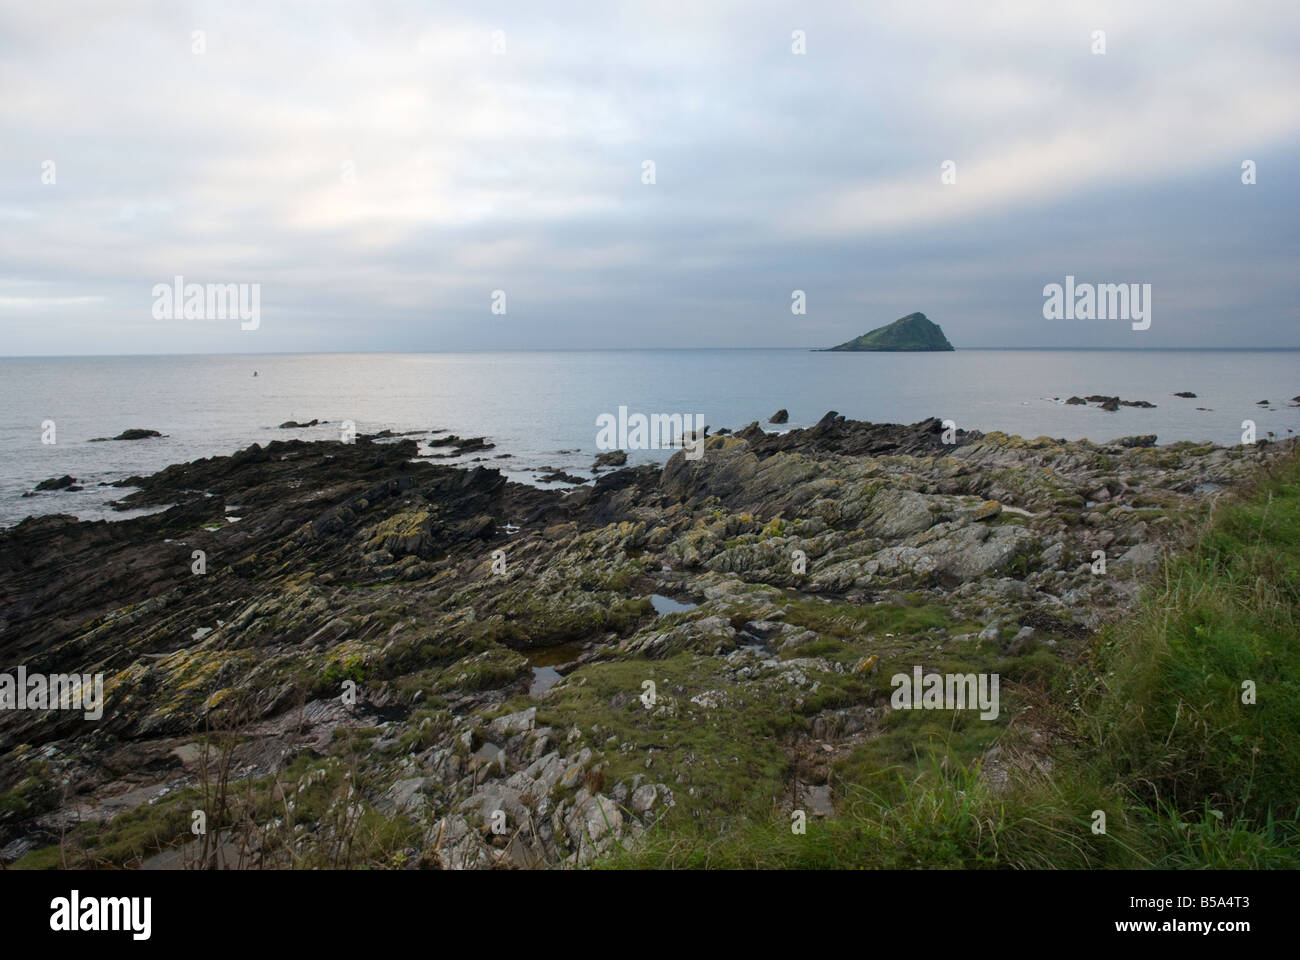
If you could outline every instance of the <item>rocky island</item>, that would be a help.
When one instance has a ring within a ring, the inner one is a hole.
[[[929,320],[923,313],[915,312],[837,346],[829,348],[826,352],[889,352],[918,351],[953,351],[954,348],[944,335],[939,325]]]
[[[0,669],[104,675],[102,718],[61,710],[0,710],[0,858],[12,866],[490,868],[610,863],[694,864],[721,840],[764,829],[790,844],[792,815],[835,827],[922,774],[938,747],[947,771],[970,770],[961,793],[1002,791],[1053,766],[1077,692],[1063,680],[1089,664],[1095,630],[1133,609],[1147,571],[1225,488],[1277,460],[1291,445],[1224,448],[1186,443],[1160,447],[960,432],[947,443],[939,419],[904,425],[857,423],[831,412],[811,428],[768,434],[757,424],[706,441],[703,458],[617,470],[566,492],[517,484],[482,466],[466,469],[418,459],[416,441],[278,441],[124,480],[124,506],[167,508],[112,524],[45,515],[0,532]],[[1003,693],[998,718],[890,710],[891,674],[998,673]],[[907,843],[862,846],[867,862],[914,866]],[[190,831],[197,810],[207,819],[203,838]]]

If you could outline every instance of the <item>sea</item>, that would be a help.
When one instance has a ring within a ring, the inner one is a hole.
[[[1128,350],[962,350],[938,353],[834,353],[795,348],[387,354],[220,355],[0,358],[0,527],[54,512],[110,521],[133,515],[110,506],[129,491],[109,484],[174,464],[283,439],[339,440],[346,420],[361,434],[414,432],[423,455],[447,451],[425,445],[436,436],[485,437],[495,447],[441,463],[483,463],[515,481],[549,486],[538,478],[549,469],[591,479],[600,419],[640,413],[700,417],[712,433],[757,421],[771,431],[810,426],[832,409],[852,419],[906,424],[934,416],[966,429],[1103,442],[1137,434],[1155,434],[1159,444],[1186,441],[1240,444],[1248,420],[1260,439],[1289,437],[1300,428],[1300,351]],[[1115,412],[1064,403],[1065,398],[1097,394],[1147,401],[1155,408],[1122,407]],[[41,480],[73,476],[83,490],[45,492],[25,497]],[[164,436],[134,441],[89,442],[133,428],[157,430]],[[666,461],[673,449],[629,450],[628,464]],[[281,422],[327,421],[306,429],[280,429]],[[777,409],[788,409],[788,424],[766,423]]]

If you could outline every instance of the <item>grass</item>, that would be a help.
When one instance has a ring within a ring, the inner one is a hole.
[[[1190,810],[1210,803],[1232,822],[1264,823],[1295,819],[1295,785],[1300,775],[1300,637],[1296,634],[1300,601],[1300,461],[1291,458],[1248,497],[1218,510],[1193,550],[1167,564],[1162,579],[1131,623],[1098,646],[1093,665],[1098,677],[1089,733],[1109,774],[1134,783],[1136,794],[1146,803]]]
[[[804,833],[776,811],[742,820],[726,831],[672,817],[654,829],[636,849],[608,856],[597,865],[606,868],[1110,868],[1247,869],[1300,867],[1300,816],[1294,787],[1300,778],[1300,459],[1294,453],[1262,474],[1252,488],[1223,499],[1146,589],[1135,613],[1099,631],[1075,666],[1037,669],[1029,657],[1008,665],[1040,726],[1053,731],[1050,771],[1033,762],[1007,764],[1007,781],[997,786],[982,770],[986,748],[998,741],[1015,754],[1015,737],[990,725],[953,723],[947,730],[923,713],[886,715],[881,732],[835,766],[836,816],[807,822]],[[814,628],[923,629],[943,621],[936,607],[841,609],[813,604],[795,609],[788,619]]]
[[[607,749],[604,777],[611,784],[643,773],[651,782],[662,778],[678,792],[696,791],[689,804],[692,818],[715,824],[743,815],[758,816],[765,812],[771,796],[780,790],[784,761],[779,739],[801,724],[787,697],[774,696],[768,691],[727,685],[716,659],[683,653],[656,661],[632,660],[595,664],[579,669],[538,705],[538,724],[565,730],[578,726],[593,742],[630,745],[623,750]],[[710,710],[693,703],[690,698],[716,690],[728,699],[725,709]],[[648,711],[640,700],[646,680],[655,682],[656,706]]]

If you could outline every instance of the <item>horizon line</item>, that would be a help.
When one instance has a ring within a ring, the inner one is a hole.
[[[977,346],[949,350],[875,351],[837,351],[830,348],[801,346],[737,347],[580,347],[558,348],[483,348],[452,350],[337,350],[248,352],[244,351],[212,352],[150,353],[24,354],[0,355],[0,360],[53,359],[96,359],[168,357],[307,356],[387,355],[402,356],[516,353],[608,353],[641,352],[757,351],[770,350],[850,354],[935,353],[941,354],[968,351],[1117,352],[1300,352],[1300,345],[1267,347],[1161,347]]]

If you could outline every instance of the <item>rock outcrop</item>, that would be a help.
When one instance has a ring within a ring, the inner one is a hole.
[[[510,483],[496,470],[421,461],[417,441],[279,441],[122,480],[122,508],[166,508],[110,524],[44,515],[0,532],[0,660],[33,673],[103,674],[104,705],[98,721],[71,710],[0,710],[0,856],[12,861],[59,849],[76,864],[138,865],[155,856],[190,856],[189,811],[210,803],[213,763],[234,772],[252,831],[240,841],[252,866],[340,866],[344,844],[367,865],[456,868],[580,864],[634,845],[664,816],[721,822],[736,816],[738,796],[830,815],[840,801],[831,766],[880,734],[890,674],[922,663],[995,663],[1029,677],[1048,660],[1075,658],[1094,627],[1126,610],[1166,543],[1222,489],[1293,446],[1294,440],[1261,447],[1154,446],[1154,436],[1103,444],[946,430],[937,418],[910,425],[857,423],[831,412],[813,426],[770,435],[756,425],[705,440],[702,457],[613,471],[569,492]],[[690,602],[659,616],[652,593]],[[1007,698],[1001,723],[1027,705]],[[537,670],[555,672],[530,696]]]

